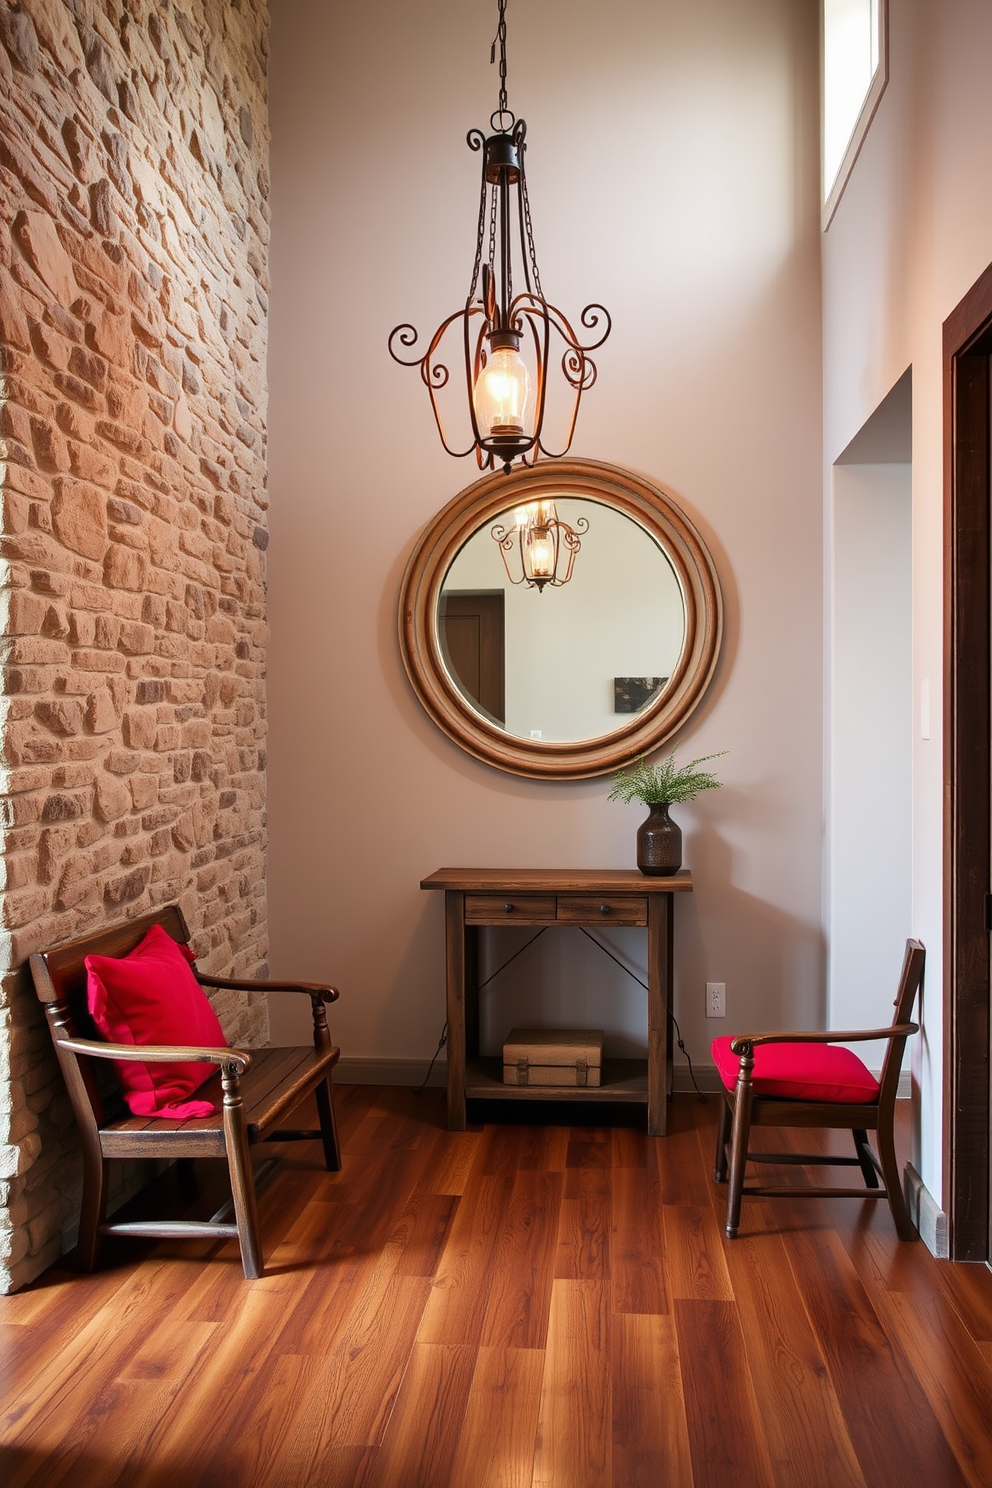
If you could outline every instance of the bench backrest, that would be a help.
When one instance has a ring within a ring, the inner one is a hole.
[[[136,948],[152,925],[160,925],[176,942],[188,944],[191,936],[179,905],[167,905],[126,922],[97,931],[30,956],[30,970],[38,998],[42,1002],[76,1117],[82,1128],[103,1124],[105,1097],[109,1095],[107,1083],[113,1069],[107,1060],[93,1060],[63,1047],[65,1039],[96,1037],[87,1010],[85,957],[96,954],[122,958]],[[99,1086],[93,1065],[100,1065]]]

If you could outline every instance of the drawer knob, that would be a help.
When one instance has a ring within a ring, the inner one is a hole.
[[[504,912],[508,914],[512,913],[514,908],[513,904],[510,902],[506,902],[504,905]]]
[[[611,912],[609,905],[604,903],[600,907],[600,913],[603,915],[607,915]]]

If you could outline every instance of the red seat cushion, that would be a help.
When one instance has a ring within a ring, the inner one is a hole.
[[[796,1043],[785,1043],[761,1045],[754,1049],[753,1089],[756,1095],[802,1100],[851,1104],[873,1104],[879,1099],[880,1084],[859,1058],[845,1047],[837,1045]],[[714,1039],[711,1047],[714,1061],[724,1086],[732,1092],[735,1088],[739,1070],[739,1056],[731,1052],[732,1035]]]
[[[88,1008],[98,1031],[107,1041],[124,1044],[195,1045],[221,1049],[228,1045],[211,1005],[189,966],[196,956],[187,946],[178,944],[160,925],[153,925],[136,948],[123,958],[95,955],[86,956]],[[213,1103],[185,1099],[216,1071],[217,1066],[203,1061],[150,1063],[118,1060],[115,1064],[126,1103],[132,1114],[180,1120],[213,1114]]]

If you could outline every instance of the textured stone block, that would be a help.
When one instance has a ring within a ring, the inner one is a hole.
[[[70,16],[69,8],[60,0],[20,0],[22,9],[31,17],[38,40],[50,53],[66,77],[76,67],[83,63],[83,53],[78,34]]]
[[[88,697],[85,715],[86,728],[90,733],[99,734],[107,733],[116,728],[118,721],[114,700],[109,688],[103,687],[98,689]]]
[[[14,9],[5,4],[0,9],[0,38],[16,68],[31,75],[38,69],[39,60],[38,39],[31,17],[19,6]]]
[[[0,342],[7,343],[24,352],[30,351],[31,345],[28,320],[28,316],[20,301],[8,269],[0,263]]]
[[[13,222],[13,235],[28,262],[55,297],[58,303],[67,308],[72,304],[78,293],[72,260],[60,240],[53,217],[45,213],[34,211],[21,211]]]
[[[147,561],[144,554],[114,542],[109,548],[104,565],[104,581],[108,588],[140,591],[144,589],[147,570]]]
[[[101,775],[97,779],[97,790],[95,790],[94,809],[101,821],[115,821],[131,809],[131,793],[123,782],[110,775]]]
[[[62,822],[78,819],[88,810],[88,802],[81,794],[56,793],[48,797],[41,812],[42,820],[48,823]]]
[[[109,906],[118,907],[139,898],[143,892],[149,880],[151,870],[149,866],[144,866],[110,880],[104,887],[104,900]]]
[[[76,698],[61,698],[40,700],[35,707],[35,715],[43,725],[53,733],[62,736],[68,736],[81,733],[83,725],[83,708]]]
[[[98,561],[103,558],[107,545],[106,503],[103,494],[94,486],[67,476],[55,480],[51,506],[53,526],[56,535],[65,546],[85,557]]]

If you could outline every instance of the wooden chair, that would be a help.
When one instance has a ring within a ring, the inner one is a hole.
[[[313,1014],[314,1048],[213,1049],[152,1045],[114,1044],[84,1036],[92,1029],[86,1007],[86,955],[125,956],[136,947],[152,925],[160,925],[178,943],[189,944],[189,932],[179,906],[170,906],[31,956],[30,967],[37,994],[44,1007],[81,1136],[84,1179],[77,1254],[82,1269],[94,1270],[102,1235],[238,1239],[245,1276],[252,1280],[262,1275],[263,1264],[257,1217],[255,1177],[248,1149],[256,1143],[320,1138],[327,1169],[337,1171],[341,1163],[332,1102],[331,1071],[341,1052],[331,1045],[324,1005],[338,999],[338,990],[316,984],[236,980],[203,974],[193,965],[194,975],[203,986],[227,989],[302,993],[310,997]],[[113,1159],[187,1159],[201,1157],[225,1158],[228,1165],[232,1197],[209,1221],[157,1220],[112,1223],[106,1221],[108,1160]],[[218,1065],[218,1072],[195,1093],[219,1107],[213,1116],[176,1121],[128,1115],[121,1100],[99,1094],[95,1062],[112,1060],[169,1061],[200,1060]],[[311,1092],[316,1096],[319,1130],[286,1129],[276,1126]]]
[[[894,1109],[905,1042],[919,1027],[908,1020],[923,979],[925,952],[921,942],[908,940],[891,1027],[867,1031],[785,1032],[742,1035],[714,1042],[714,1057],[723,1060],[724,1103],[717,1138],[715,1181],[724,1182],[728,1177],[727,1148],[730,1154],[726,1233],[731,1240],[737,1236],[743,1195],[810,1197],[832,1196],[887,1199],[900,1240],[916,1239],[916,1232],[906,1208],[894,1148]],[[747,1150],[752,1125],[850,1129],[855,1143],[854,1157],[755,1152]],[[859,1166],[866,1183],[863,1188],[744,1185],[747,1161],[805,1165]],[[862,1088],[874,1085],[876,1093],[856,1099],[824,1099],[822,1084],[844,1080],[841,1055],[850,1063],[854,1056],[830,1046],[885,1038],[887,1043],[880,1079],[876,1082],[859,1060]],[[785,1046],[777,1056],[773,1078],[762,1080],[760,1049],[775,1045]],[[739,1059],[735,1078],[726,1058],[726,1045]],[[867,1140],[869,1129],[877,1132],[877,1155]],[[811,1098],[801,1098],[804,1084],[810,1089]],[[819,1045],[820,1059],[809,1057]]]

